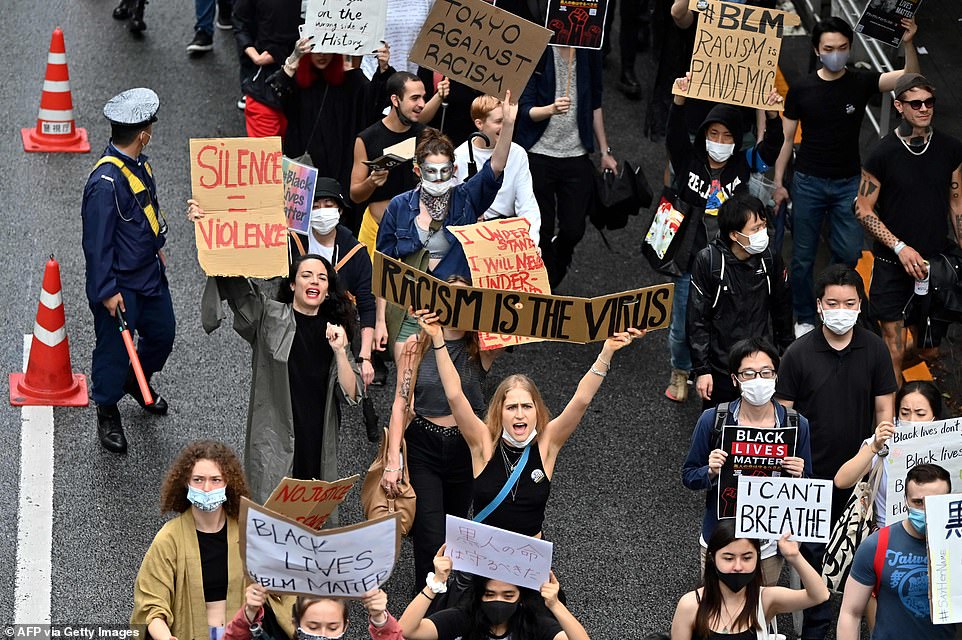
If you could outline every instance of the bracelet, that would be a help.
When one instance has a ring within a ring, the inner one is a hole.
[[[424,591],[424,589],[422,589],[419,593],[419,595],[422,595],[430,601],[434,601],[435,597],[428,596]]]
[[[600,355],[596,358],[596,361],[600,362],[610,369],[611,365],[610,359],[609,361],[604,360]]]
[[[359,355],[356,359],[359,363],[360,362],[370,361],[370,357],[366,357],[362,356]]]
[[[440,350],[446,348],[446,343],[440,346],[436,346],[432,344],[433,351],[434,350]]]
[[[403,466],[399,466],[398,468],[394,469],[386,467],[382,470],[385,472],[400,472],[403,470]]]
[[[900,255],[898,254],[907,246],[905,242],[901,241],[898,241],[892,248],[892,249],[896,255]]]
[[[605,378],[607,374],[606,372],[603,372],[595,368],[593,364],[592,364],[589,370],[591,374],[592,373],[602,378]]]

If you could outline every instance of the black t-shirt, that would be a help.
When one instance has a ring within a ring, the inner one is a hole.
[[[227,555],[228,550],[227,537],[227,526],[226,521],[224,525],[217,533],[209,533],[197,531],[197,535],[202,572],[202,578],[205,602],[215,602],[227,599],[228,576]]]
[[[837,179],[850,178],[860,174],[859,137],[866,106],[871,97],[879,93],[879,72],[848,69],[841,78],[831,81],[824,80],[815,73],[810,74],[791,86],[786,97],[784,117],[802,122],[802,140],[796,156],[796,170],[806,174],[823,178]]]
[[[808,419],[810,425],[811,451],[814,476],[821,479],[832,479],[840,467],[857,453],[864,439],[874,432],[875,424],[874,404],[876,397],[894,393],[897,389],[890,355],[883,341],[871,332],[856,326],[850,345],[838,352],[828,344],[820,327],[797,340],[787,349],[779,368],[776,389],[778,397],[794,402],[794,408]]]
[[[408,131],[398,133],[392,131],[385,126],[383,120],[379,120],[359,133],[358,137],[364,142],[368,160],[374,160],[383,155],[383,150],[413,137],[419,136],[424,129],[424,125],[420,123],[413,124]],[[412,162],[405,162],[390,170],[386,182],[381,186],[376,188],[368,200],[372,202],[389,201],[394,197],[417,186],[418,181],[413,172]]]
[[[460,640],[470,627],[471,621],[464,610],[457,608],[453,608],[440,611],[430,616],[429,620],[434,623],[438,634],[438,640]],[[559,623],[553,618],[545,616],[539,616],[535,635],[530,638],[513,637],[510,632],[503,636],[488,635],[489,640],[552,640],[562,629]]]
[[[884,137],[867,158],[864,168],[879,180],[880,186],[876,208],[879,218],[895,236],[927,258],[945,249],[951,242],[949,219],[951,175],[962,163],[962,142],[946,134],[934,131],[928,147],[920,156],[909,151],[894,132]],[[889,249],[876,242],[876,250],[891,256]]]
[[[314,479],[319,475],[327,387],[333,352],[326,337],[328,317],[320,313],[311,317],[295,311],[296,330],[288,359],[288,372],[294,428],[294,446],[293,477],[299,479]]]

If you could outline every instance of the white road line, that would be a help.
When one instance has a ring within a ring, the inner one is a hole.
[[[14,603],[14,624],[49,624],[51,620],[51,573],[53,478],[54,456],[54,429],[53,406],[24,406],[21,410],[21,442],[16,575]],[[23,366],[25,371],[33,335],[24,335]]]

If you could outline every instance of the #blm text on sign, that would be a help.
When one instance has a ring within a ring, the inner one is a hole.
[[[284,477],[264,504],[264,508],[283,515],[315,530],[319,530],[333,511],[343,500],[359,478],[358,474],[350,477],[331,482],[316,480],[301,480]]]
[[[928,463],[936,464],[946,469],[952,478],[962,478],[962,419],[956,418],[947,420],[924,423],[900,422],[888,444],[889,454],[883,458],[885,467],[886,496],[896,496],[896,499],[886,499],[885,526],[898,523],[907,517],[907,508],[903,499],[905,488],[905,481],[908,471],[919,464]]]
[[[274,593],[359,598],[366,592],[383,586],[392,573],[400,546],[400,515],[394,514],[347,527],[316,531],[242,497],[240,516],[240,549],[245,571],[252,579]]]
[[[785,457],[792,457],[796,456],[797,428],[791,427],[771,429],[767,428],[746,427],[734,425],[723,427],[721,449],[728,454],[721,468],[718,483],[718,503],[717,508],[718,518],[730,518],[736,515],[737,490],[739,477],[747,476],[760,477],[779,477],[782,473],[782,462]]]
[[[798,15],[776,10],[713,0],[691,0],[690,9],[698,12],[696,36],[691,62],[688,93],[682,93],[673,85],[673,93],[703,100],[771,110],[782,110],[782,104],[768,105],[765,100],[774,86],[781,41],[786,27],[801,24]]]
[[[773,478],[741,476],[738,481],[736,525],[736,537],[767,540],[780,538],[783,533],[792,533],[792,540],[800,542],[827,542],[831,531],[832,481],[800,478]]]
[[[670,321],[673,284],[663,284],[590,299],[528,293],[520,291],[503,291],[464,286],[447,283],[379,252],[375,252],[372,285],[374,294],[401,308],[430,309],[437,313],[441,325],[460,330],[496,333],[578,343],[601,341],[629,327],[644,329],[657,329],[667,327]]]
[[[445,555],[450,557],[455,570],[498,580],[538,591],[544,583],[549,581],[553,550],[553,543],[547,541],[515,533],[473,521],[446,515]]]
[[[313,203],[317,173],[317,169],[297,162],[283,156],[282,168],[284,179],[284,207],[289,229],[302,234],[308,234],[310,227],[310,215]]]
[[[190,139],[190,150],[192,195],[206,213],[205,217],[194,225],[199,263],[208,275],[239,276],[266,278],[287,275],[287,221],[285,216],[281,142],[279,137],[252,138]]]
[[[519,99],[552,34],[549,30],[518,17],[483,0],[436,0],[409,55],[411,62],[438,72],[452,80],[469,86],[483,93],[504,99],[507,90],[511,91],[513,102]]]
[[[553,32],[553,36],[549,44],[553,46],[565,46],[598,50],[602,48],[604,37],[604,30],[608,5],[608,0],[549,0],[545,24],[547,28]]]
[[[379,48],[384,37],[386,22],[387,0],[308,0],[304,23],[301,33],[302,37],[314,36],[314,52],[335,53],[358,56],[368,54]]]
[[[536,246],[528,235],[529,223],[525,218],[505,218],[461,226],[448,227],[462,245],[470,268],[473,283],[478,287],[499,290],[509,290],[540,294],[551,294],[550,285],[544,264]],[[538,339],[481,332],[478,337],[482,351],[537,341]]]

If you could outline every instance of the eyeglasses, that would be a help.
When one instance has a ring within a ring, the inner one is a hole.
[[[935,98],[934,96],[924,100],[900,100],[901,104],[910,106],[913,110],[917,111],[921,109],[923,105],[928,109],[933,109],[935,102]]]
[[[763,370],[757,371],[749,369],[737,372],[737,376],[740,380],[745,381],[753,380],[757,377],[764,379],[772,379],[776,377],[776,370],[769,368],[764,368]]]

